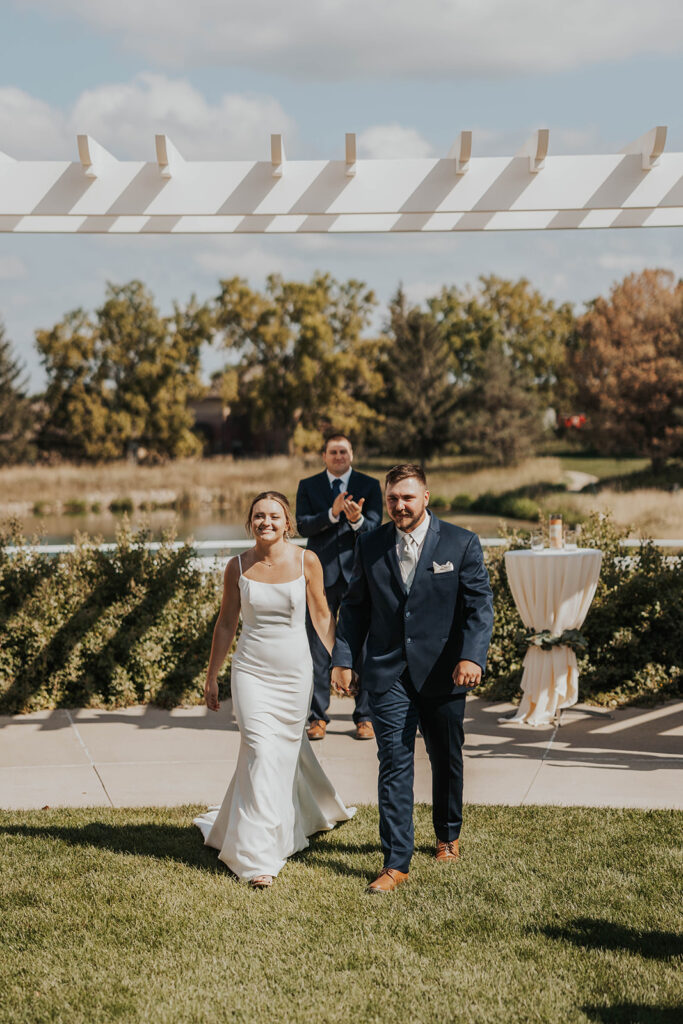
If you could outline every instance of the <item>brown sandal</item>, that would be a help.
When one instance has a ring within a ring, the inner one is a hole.
[[[273,882],[273,877],[269,875],[260,875],[248,881],[251,888],[260,890],[270,888]]]

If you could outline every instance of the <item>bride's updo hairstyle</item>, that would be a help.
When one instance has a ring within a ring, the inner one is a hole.
[[[284,512],[286,523],[284,536],[287,540],[296,533],[296,526],[287,497],[280,492],[269,490],[258,494],[252,501],[245,524],[248,537],[253,535],[251,523],[253,511],[256,504],[263,499],[270,499],[275,501],[280,504]]]

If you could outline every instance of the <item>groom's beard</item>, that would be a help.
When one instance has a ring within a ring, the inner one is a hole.
[[[418,512],[407,512],[401,513],[395,512],[391,517],[397,527],[405,532],[411,532],[412,529],[419,524],[425,513],[426,505]]]

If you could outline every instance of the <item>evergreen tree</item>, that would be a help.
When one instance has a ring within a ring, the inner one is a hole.
[[[382,447],[385,452],[419,460],[423,464],[452,445],[456,429],[459,393],[455,378],[453,353],[445,331],[431,313],[408,306],[404,292],[400,288],[391,303],[387,343],[384,348],[381,370],[384,380],[381,404],[385,418],[382,433]]]
[[[20,462],[30,457],[34,449],[31,443],[30,434],[32,419],[30,407],[25,391],[26,384],[20,364],[14,359],[10,342],[6,337],[5,325],[0,320],[0,466]]]

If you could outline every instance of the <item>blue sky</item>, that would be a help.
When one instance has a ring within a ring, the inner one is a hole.
[[[341,157],[345,131],[357,131],[362,156],[443,155],[461,128],[473,128],[475,153],[512,154],[536,126],[551,128],[551,153],[615,151],[656,124],[669,125],[668,149],[683,149],[681,116],[683,27],[678,0],[564,0],[373,0],[292,0],[287,4],[259,0],[0,0],[0,151],[25,159],[76,157],[75,132],[87,131],[120,157],[153,158],[153,133],[166,130],[179,148],[207,158],[267,158],[270,131],[284,131],[289,157]],[[270,271],[305,279],[317,268],[366,280],[384,303],[401,280],[416,301],[447,283],[468,284],[484,273],[529,277],[546,295],[580,305],[632,270],[665,265],[683,277],[682,234],[674,229],[637,231],[544,232],[422,236],[138,237],[0,236],[0,314],[36,389],[43,383],[32,334],[77,306],[92,308],[101,301],[107,279],[119,283],[139,276],[151,287],[163,309],[195,292],[201,299],[216,293],[218,277],[240,273],[258,286]],[[207,371],[223,357],[207,355]]]

